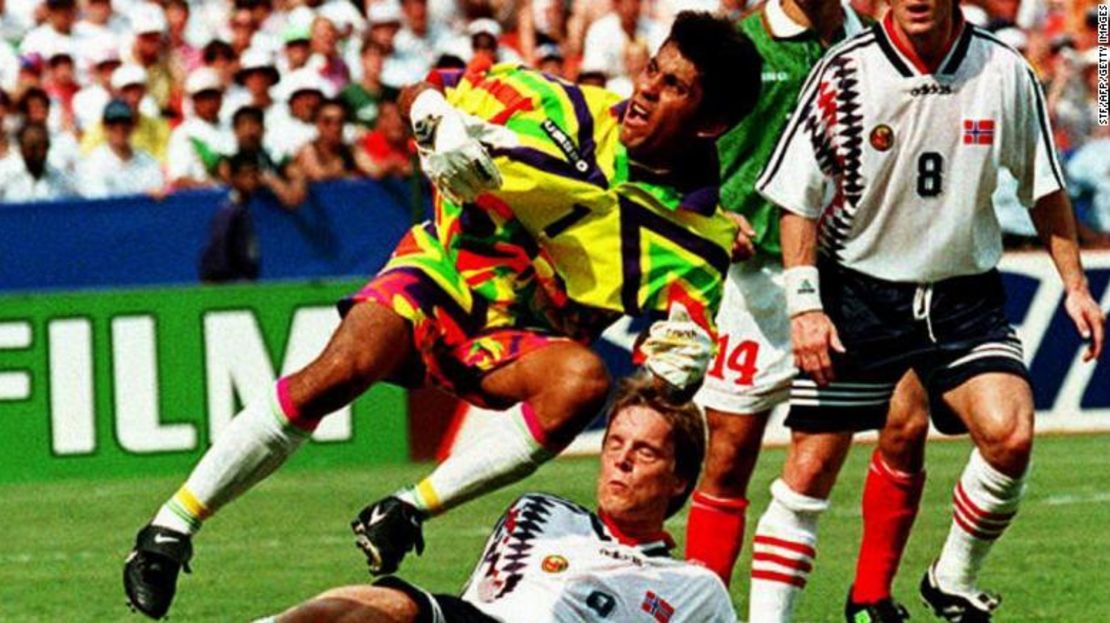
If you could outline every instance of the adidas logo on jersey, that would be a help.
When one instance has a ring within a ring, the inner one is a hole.
[[[911,96],[947,95],[953,94],[952,86],[934,83],[913,88],[910,92]]]

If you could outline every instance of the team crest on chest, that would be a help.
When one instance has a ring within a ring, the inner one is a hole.
[[[541,563],[541,568],[544,572],[551,573],[560,573],[564,571],[568,568],[569,564],[568,560],[564,556],[552,554],[544,558]]]
[[[894,145],[894,133],[891,127],[885,124],[881,124],[873,128],[870,134],[869,141],[872,147],[876,150],[882,152],[888,151]]]

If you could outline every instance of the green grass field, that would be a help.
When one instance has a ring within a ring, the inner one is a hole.
[[[302,469],[279,473],[209,522],[197,541],[193,575],[183,577],[172,617],[175,621],[243,621],[277,611],[330,586],[367,580],[360,553],[354,548],[347,522],[363,504],[419,477],[428,466],[336,470]],[[45,484],[0,486],[0,621],[140,621],[125,610],[120,567],[135,532],[179,482],[181,477],[60,482]],[[1039,438],[1032,484],[1018,520],[998,545],[983,578],[984,585],[1005,595],[997,621],[1110,621],[1110,467],[1107,436]],[[564,459],[544,468],[525,483],[487,497],[431,522],[426,528],[427,550],[422,558],[408,559],[403,576],[438,592],[456,590],[470,572],[492,523],[512,497],[525,490],[543,490],[590,502],[596,463],[591,459]],[[870,447],[855,448],[822,526],[818,561],[799,613],[799,621],[842,621],[843,598],[852,575],[859,531],[858,498]],[[949,491],[969,451],[965,442],[931,443],[928,460],[930,472],[923,505],[895,591],[908,604],[916,622],[931,620],[916,598],[916,585],[925,566],[937,552],[949,526]],[[753,484],[751,523],[767,504],[767,486],[781,465],[783,451],[770,449],[763,458]],[[736,605],[744,615],[748,543],[732,590]],[[681,542],[685,515],[673,519],[668,527]]]

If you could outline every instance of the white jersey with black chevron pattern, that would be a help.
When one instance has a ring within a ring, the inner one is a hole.
[[[602,517],[568,500],[546,494],[528,494],[515,501],[502,517],[487,542],[486,548],[461,597],[497,620],[508,622],[550,623],[555,622],[730,623],[736,620],[726,588],[716,575],[704,567],[669,558],[669,538],[662,532],[657,539],[634,543],[616,533]]]
[[[1018,198],[1026,207],[1063,186],[1041,87],[1022,56],[986,31],[962,22],[946,56],[935,68],[926,67],[908,47],[901,46],[888,19],[831,49],[810,75],[795,110],[755,188],[785,210],[820,221],[820,252],[844,266],[889,281],[924,283],[993,269],[1002,254],[1001,231],[990,200],[1001,168],[1007,168],[1019,182]]]

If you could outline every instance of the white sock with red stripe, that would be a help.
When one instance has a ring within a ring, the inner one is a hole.
[[[988,464],[975,448],[956,486],[953,498],[953,523],[935,568],[936,581],[944,591],[971,594],[978,593],[977,581],[980,570],[993,544],[1007,528],[1015,514],[1024,491],[1027,474],[1014,478],[1007,476]]]
[[[758,523],[753,540],[751,582],[749,605],[749,623],[785,623],[792,619],[796,603],[805,585],[816,555],[817,527],[818,516],[828,507],[828,501],[806,496],[794,491],[779,478],[771,486],[772,500]]]

